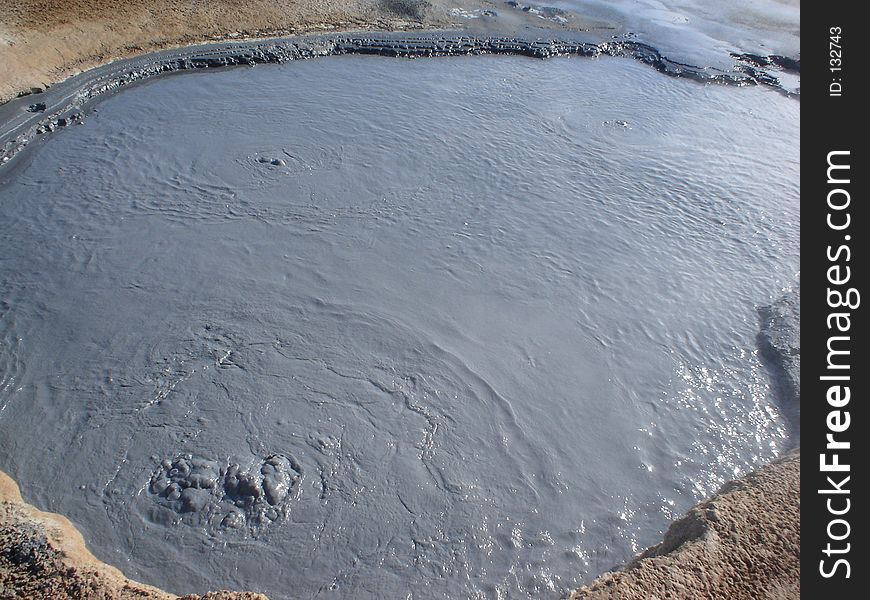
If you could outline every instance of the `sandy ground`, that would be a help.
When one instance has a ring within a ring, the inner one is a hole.
[[[333,29],[402,29],[425,23],[433,25],[442,21],[425,16],[424,3],[417,0],[241,0],[16,0],[0,4],[0,100],[6,100],[33,87],[44,88],[75,73],[114,59],[150,51],[215,39],[254,37]]]
[[[570,600],[658,600],[662,599],[797,600],[800,595],[800,454],[799,449],[739,480],[726,484],[715,496],[693,508],[688,514],[671,525],[662,543],[647,550],[619,571],[604,574],[589,586],[575,592]]]
[[[558,26],[496,0],[61,0],[16,0],[0,2],[0,103],[35,88],[43,89],[74,74],[115,59],[157,50],[216,40],[271,37],[322,31],[395,31],[420,29],[482,27],[504,32],[517,30],[523,27],[554,28],[571,31],[614,30],[617,25],[575,16]],[[465,15],[497,10],[497,17],[468,19],[456,11],[461,7]]]

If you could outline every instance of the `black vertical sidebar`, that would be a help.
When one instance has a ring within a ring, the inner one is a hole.
[[[854,599],[866,597],[870,573],[866,550],[870,537],[866,527],[870,478],[865,462],[870,460],[867,384],[870,374],[866,317],[870,296],[863,297],[870,263],[865,248],[870,222],[867,209],[866,182],[869,177],[867,112],[870,105],[864,93],[867,71],[862,55],[867,25],[858,15],[858,2],[802,3],[801,50],[801,366],[801,589],[806,598]]]

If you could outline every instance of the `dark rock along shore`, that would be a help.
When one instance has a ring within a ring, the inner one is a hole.
[[[502,37],[483,37],[457,33],[422,35],[418,37],[382,34],[359,36],[321,36],[236,44],[219,44],[163,53],[113,64],[66,83],[74,90],[59,90],[50,94],[40,93],[40,103],[28,105],[26,119],[19,109],[28,99],[21,98],[0,108],[0,168],[36,138],[70,125],[80,124],[89,106],[99,98],[129,85],[160,75],[179,71],[284,62],[326,56],[361,54],[414,58],[485,54],[509,54],[543,59],[558,56],[577,56],[592,57],[602,55],[632,57],[669,76],[688,78],[699,82],[738,85],[768,85],[787,94],[777,78],[759,66],[760,56],[743,63],[742,69],[728,72],[682,64],[669,59],[648,44],[627,40],[614,40],[597,43],[572,40],[530,40]],[[789,70],[799,70],[799,61],[787,63]],[[768,64],[778,64],[777,57],[765,59]]]

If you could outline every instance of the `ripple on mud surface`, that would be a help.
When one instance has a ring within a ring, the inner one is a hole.
[[[4,190],[0,207],[0,303],[0,447],[27,498],[72,518],[98,555],[135,577],[182,593],[218,587],[257,589],[275,598],[339,594],[436,597],[532,596],[565,591],[656,540],[667,522],[723,481],[773,456],[785,442],[786,431],[757,352],[757,307],[770,304],[793,279],[798,266],[797,102],[769,90],[707,86],[663,76],[632,60],[539,60],[499,57],[413,61],[344,57],[161,79],[106,101],[84,126],[61,131]]]

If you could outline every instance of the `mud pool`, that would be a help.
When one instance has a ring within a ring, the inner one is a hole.
[[[414,61],[356,56],[165,77],[109,99],[80,127],[69,127],[37,149],[0,195],[0,467],[18,480],[27,501],[67,516],[80,528],[94,554],[137,579],[180,594],[222,587],[262,591],[275,600],[308,597],[557,597],[657,540],[671,519],[728,480],[768,460],[792,443],[771,376],[758,354],[759,311],[798,284],[799,102],[768,89],[710,86],[669,78],[631,59],[450,58]]]

